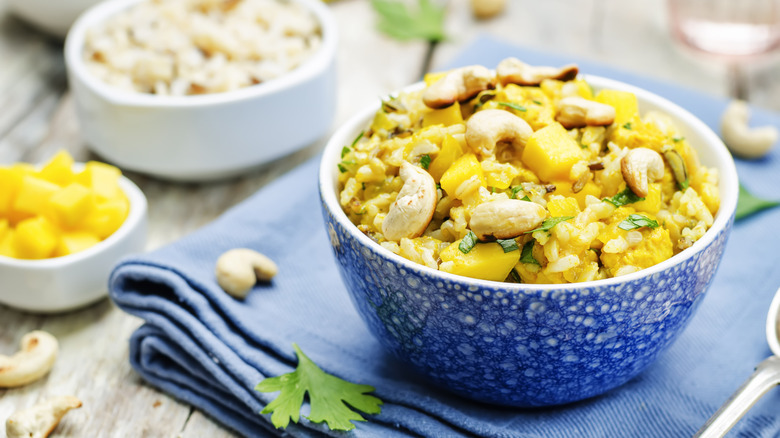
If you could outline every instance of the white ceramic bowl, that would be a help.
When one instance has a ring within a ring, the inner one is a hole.
[[[8,0],[8,6],[13,13],[35,27],[47,33],[60,38],[64,38],[72,24],[80,14],[91,6],[102,0]]]
[[[323,152],[319,183],[325,219],[342,278],[357,310],[373,334],[388,350],[412,366],[432,382],[468,398],[504,406],[542,406],[563,404],[599,395],[630,380],[656,359],[681,333],[704,298],[721,259],[733,222],[738,192],[737,170],[727,148],[714,132],[692,114],[664,98],[627,84],[594,76],[584,76],[595,90],[616,89],[635,93],[642,114],[657,109],[669,115],[680,132],[699,153],[703,164],[718,169],[721,204],[711,228],[693,246],[654,266],[624,276],[574,284],[524,284],[496,282],[458,276],[419,265],[389,251],[360,231],[349,219],[340,206],[338,192],[338,169],[342,148],[369,124],[380,102],[358,113],[335,133]],[[419,89],[424,84],[417,84],[407,89]]]
[[[90,74],[82,60],[82,52],[87,30],[111,16],[135,4],[141,0],[109,0],[90,9],[80,17],[70,30],[65,45],[65,60],[70,84],[82,133],[89,146],[104,158],[124,168],[174,180],[209,180],[237,175],[311,144],[329,131],[335,110],[336,92],[335,58],[337,42],[336,23],[329,10],[318,0],[292,0],[308,8],[320,22],[323,38],[321,48],[299,67],[267,82],[229,92],[192,96],[171,97],[128,92],[112,87]]]
[[[146,242],[147,222],[147,202],[143,192],[131,181],[122,175],[119,184],[129,200],[130,208],[127,218],[118,230],[101,242],[83,251],[61,257],[37,260],[25,260],[0,256],[0,303],[21,310],[38,313],[48,313],[63,312],[85,306],[107,296],[108,279],[111,271],[118,260],[126,255],[143,251]]]

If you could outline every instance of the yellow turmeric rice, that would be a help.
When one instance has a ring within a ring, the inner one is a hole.
[[[624,275],[658,264],[692,245],[711,226],[719,205],[717,170],[700,165],[693,147],[678,133],[669,116],[658,112],[639,113],[636,96],[629,92],[605,89],[595,93],[573,65],[564,68],[532,67],[510,58],[501,62],[495,72],[478,65],[426,76],[424,88],[388,97],[361,135],[343,149],[339,166],[340,204],[352,222],[381,246],[418,264],[459,275],[489,280],[528,283],[561,283],[590,281]],[[519,75],[506,73],[513,68],[521,68]]]

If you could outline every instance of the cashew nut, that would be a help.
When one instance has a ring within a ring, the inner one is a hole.
[[[664,161],[660,154],[648,148],[641,147],[632,149],[621,159],[621,169],[623,177],[630,189],[638,196],[643,198],[648,195],[649,183],[662,179],[664,172]]]
[[[427,87],[423,94],[422,98],[425,105],[431,108],[436,109],[444,108],[453,104],[457,101],[464,101],[472,98],[484,90],[495,88],[495,78],[491,71],[483,66],[475,65],[458,68],[449,72],[441,79]]]
[[[469,223],[469,227],[476,235],[479,240],[505,239],[517,237],[523,233],[537,228],[542,222],[546,215],[546,210],[540,205],[532,202],[514,199],[503,199],[480,204],[473,210]]]
[[[604,126],[612,124],[615,118],[616,112],[613,106],[580,97],[565,97],[559,101],[558,108],[558,113],[555,119],[567,129],[577,128],[585,126]]]
[[[748,127],[749,111],[747,103],[740,100],[734,100],[729,105],[724,112],[721,121],[721,132],[725,143],[734,154],[744,158],[755,159],[766,155],[778,139],[778,130],[772,126],[766,126],[755,128]]]
[[[256,251],[245,248],[235,248],[224,253],[217,259],[215,274],[218,283],[224,291],[236,298],[243,299],[258,280],[263,281],[269,281],[278,273],[278,267],[271,259]]]
[[[469,147],[475,152],[485,157],[494,155],[497,142],[510,142],[516,151],[521,151],[529,137],[533,134],[533,130],[527,122],[521,118],[508,111],[495,109],[487,109],[476,113],[467,120],[466,125],[465,140]]]
[[[51,433],[65,414],[72,409],[81,407],[82,403],[78,398],[71,396],[57,396],[28,408],[13,413],[6,421],[6,432],[7,438],[45,438]]]
[[[386,239],[398,242],[402,238],[412,238],[420,236],[425,231],[433,216],[437,202],[437,191],[435,182],[432,176],[424,170],[405,161],[401,166],[399,174],[404,183],[382,224],[382,231]]]
[[[504,9],[506,5],[506,0],[471,0],[472,11],[474,16],[479,19],[489,19],[501,13]]]
[[[50,371],[57,357],[58,351],[58,343],[55,337],[45,331],[33,331],[23,336],[20,342],[20,351],[10,357],[0,355],[0,388],[18,387],[38,380]]]
[[[502,85],[506,85],[510,83],[521,85],[538,85],[545,79],[555,79],[563,81],[568,81],[576,78],[578,71],[577,65],[571,64],[558,68],[546,66],[532,66],[524,63],[516,58],[511,58],[503,59],[498,65],[496,70],[498,79]]]

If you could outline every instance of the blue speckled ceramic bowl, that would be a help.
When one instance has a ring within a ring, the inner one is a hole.
[[[326,223],[345,284],[358,311],[374,335],[400,359],[407,361],[437,384],[467,398],[497,404],[517,406],[540,406],[562,404],[599,395],[630,380],[648,366],[683,330],[706,293],[720,261],[733,222],[738,190],[737,176],[732,158],[719,138],[699,120],[675,104],[646,91],[611,80],[590,76],[586,77],[595,89],[610,88],[635,92],[642,113],[656,108],[670,115],[682,133],[699,152],[702,163],[719,169],[721,205],[712,228],[693,246],[659,265],[622,277],[569,285],[537,285],[500,283],[457,276],[415,264],[383,248],[359,231],[338,206],[337,167],[342,147],[367,125],[379,104],[360,113],[335,133],[325,149],[320,171],[320,190]]]

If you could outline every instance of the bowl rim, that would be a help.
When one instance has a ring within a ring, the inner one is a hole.
[[[128,215],[120,227],[111,235],[85,250],[64,256],[41,259],[19,259],[0,255],[0,268],[17,268],[31,270],[52,270],[62,268],[97,256],[122,241],[140,225],[146,216],[147,208],[147,200],[141,189],[123,174],[119,179],[119,185],[128,198],[129,206]],[[84,163],[76,163],[73,168],[83,167]]]
[[[320,0],[290,0],[303,6],[312,13],[320,24],[322,35],[321,45],[310,57],[297,67],[265,82],[229,91],[199,95],[173,96],[162,96],[144,93],[130,92],[105,83],[88,71],[81,55],[87,31],[95,25],[120,12],[146,0],[108,0],[96,4],[85,11],[72,25],[65,39],[64,48],[64,57],[69,79],[79,81],[93,93],[115,104],[129,106],[166,108],[171,107],[205,107],[243,101],[271,95],[294,87],[318,76],[327,69],[336,55],[338,38],[336,21],[329,9]]]
[[[673,102],[647,90],[619,81],[595,75],[584,74],[580,76],[597,90],[609,88],[633,92],[640,102],[645,101],[661,108],[667,113],[682,121],[683,125],[698,133],[705,139],[705,143],[714,146],[706,152],[711,153],[713,166],[718,168],[720,205],[711,227],[689,248],[653,266],[622,276],[577,283],[542,284],[511,283],[471,278],[437,270],[413,262],[386,249],[358,230],[345,214],[338,201],[336,182],[337,157],[343,146],[350,143],[353,137],[368,124],[372,115],[378,110],[380,102],[376,102],[358,112],[336,130],[326,145],[320,162],[318,183],[322,201],[331,216],[355,239],[378,255],[395,263],[404,269],[422,275],[480,288],[491,288],[500,287],[508,291],[569,290],[611,286],[632,282],[656,274],[683,263],[710,246],[717,236],[726,230],[735,213],[738,193],[738,178],[735,164],[723,141],[702,121],[687,110]],[[403,88],[397,92],[421,90],[425,84],[421,81]],[[704,151],[694,145],[695,150],[701,155]]]

